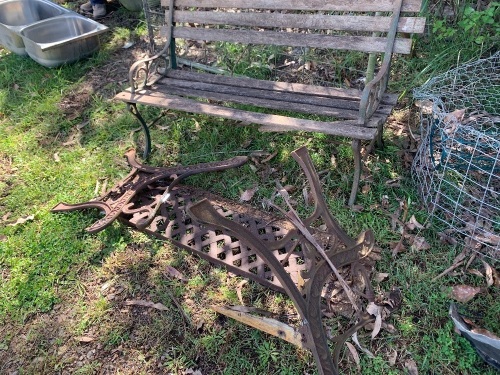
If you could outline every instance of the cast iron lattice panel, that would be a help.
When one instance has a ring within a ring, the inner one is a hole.
[[[256,210],[247,205],[235,203],[220,197],[192,187],[182,185],[175,188],[172,193],[172,198],[169,202],[162,204],[152,223],[144,230],[148,233],[162,239],[169,239],[176,245],[195,253],[206,260],[225,266],[230,271],[250,278],[264,285],[283,292],[281,284],[267,265],[248,244],[226,233],[222,230],[212,230],[198,224],[189,217],[186,212],[186,206],[202,198],[208,198],[221,215],[236,222],[249,230],[270,248],[276,247],[273,251],[274,256],[282,263],[283,267],[295,284],[299,284],[299,277],[298,272],[307,271],[308,267],[300,243],[300,235],[290,241],[286,241],[282,245],[278,242],[290,232],[293,228],[292,224],[287,221]],[[133,215],[142,211],[155,204],[163,193],[162,188],[154,187],[138,194],[137,198],[132,201],[133,205],[126,208],[122,211],[121,220],[134,227],[139,217]],[[328,237],[317,231],[318,240],[328,248]],[[306,278],[304,272],[300,278]]]

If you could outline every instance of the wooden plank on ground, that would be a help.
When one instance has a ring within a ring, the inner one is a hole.
[[[266,317],[255,316],[245,312],[235,311],[231,307],[221,306],[213,306],[210,308],[219,313],[234,319],[242,323],[266,333],[278,337],[303,349],[307,349],[301,333],[297,330],[290,326],[277,320]]]
[[[377,16],[328,15],[308,14],[292,14],[256,12],[248,13],[219,12],[209,11],[186,11],[174,11],[174,21],[177,23],[193,23],[217,25],[228,25],[252,27],[277,28],[291,28],[321,30],[355,31],[374,32],[386,32],[390,29],[391,17]],[[398,26],[398,32],[409,33],[423,33],[426,21],[424,17],[401,17]]]
[[[224,107],[217,105],[202,103],[195,100],[178,97],[162,93],[146,90],[141,90],[135,94],[125,91],[120,93],[115,96],[116,99],[121,101],[174,109],[186,112],[203,114],[242,121],[245,123],[273,126],[278,126],[289,131],[307,131],[328,134],[363,140],[372,140],[377,133],[377,129],[359,126],[357,124],[357,120],[350,120],[334,122],[325,122],[288,117],[284,116],[251,112],[242,110]]]
[[[175,27],[173,31],[174,38],[182,38],[195,40],[216,41],[222,41],[247,44],[277,45],[297,47],[304,47],[361,51],[364,52],[384,52],[387,44],[387,39],[383,37],[357,36],[321,35],[316,34],[284,33],[269,31],[211,29],[191,27]],[[410,53],[412,43],[410,39],[396,39],[393,52],[398,53],[406,54]]]
[[[175,0],[175,6],[180,7],[220,8],[264,9],[281,10],[297,10],[312,11],[316,10],[331,11],[371,12],[381,11],[393,11],[393,0],[359,0],[355,1],[349,0],[332,0],[328,1],[322,0],[296,0],[292,1],[272,0]],[[419,12],[422,5],[422,0],[404,0],[402,7],[402,12]],[[161,5],[168,8],[169,0],[161,0]]]

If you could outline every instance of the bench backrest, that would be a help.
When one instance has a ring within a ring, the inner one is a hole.
[[[249,44],[278,45],[296,47],[324,48],[370,52],[384,52],[388,43],[388,36],[393,14],[399,14],[397,7],[398,0],[359,0],[355,1],[337,0],[161,0],[166,10],[167,25],[173,23],[172,34],[173,38],[209,41],[220,41]],[[411,34],[424,32],[425,18],[409,15],[420,11],[422,0],[403,0],[397,28],[398,33],[394,43],[393,53],[410,54],[411,46]]]

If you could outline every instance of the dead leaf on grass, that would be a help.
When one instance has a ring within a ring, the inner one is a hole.
[[[167,311],[168,309],[166,306],[160,303],[154,303],[150,301],[140,300],[126,300],[125,303],[126,306],[130,306],[132,305],[137,306],[150,307],[159,310],[163,311]]]
[[[392,253],[392,254],[393,259],[398,254],[405,251],[405,247],[403,243],[402,238],[399,242],[395,242],[391,243]]]
[[[456,285],[452,287],[451,297],[453,298],[459,302],[464,303],[468,302],[469,301],[474,298],[476,294],[480,293],[483,289],[479,287],[474,287],[467,285]]]
[[[495,340],[500,340],[500,337],[499,337],[490,331],[486,329],[477,327],[478,328],[472,328],[471,331],[472,332],[482,335]]]
[[[247,202],[251,200],[258,189],[258,187],[256,186],[254,187],[246,190],[241,194],[240,199],[241,202]]]
[[[352,356],[358,370],[359,372],[360,368],[360,358],[358,353],[355,347],[351,343],[347,342],[345,343],[351,355]]]
[[[369,193],[371,190],[371,186],[367,184],[365,186],[364,184],[361,190],[363,195],[364,193],[365,195]]]
[[[481,260],[485,269],[485,273],[487,285],[488,288],[494,284],[493,274],[493,270],[491,266],[486,262],[483,260]]]
[[[413,230],[416,228],[421,230],[424,229],[424,226],[418,222],[414,215],[412,215],[408,222],[407,221],[406,225],[409,230]]]
[[[350,207],[353,212],[362,212],[364,209],[365,208],[361,205],[353,205]]]
[[[31,221],[34,220],[34,214],[30,215],[17,219],[17,221],[13,223],[7,224],[9,226],[15,226],[23,224],[27,222],[27,221]]]
[[[188,280],[182,273],[173,267],[169,265],[168,264],[165,268],[166,273],[171,276],[180,280],[184,282],[187,282]]]
[[[156,128],[163,131],[168,130],[170,129],[170,125],[163,126],[156,124],[158,125],[155,125]]]
[[[416,364],[414,360],[412,359],[407,359],[404,365],[410,375],[418,375],[418,369]]]
[[[411,246],[413,250],[418,251],[423,250],[427,250],[431,248],[431,247],[428,243],[424,237],[419,236],[415,236],[412,246]]]
[[[381,329],[382,325],[382,317],[379,313],[376,317],[373,330],[371,334],[371,338],[372,340],[377,336]]]
[[[79,342],[86,343],[87,343],[91,342],[95,340],[93,337],[87,336],[77,336],[79,337],[75,337],[75,340]]]
[[[395,350],[389,354],[388,357],[388,361],[390,366],[395,366],[397,358],[397,351]]]
[[[201,371],[199,370],[187,369],[184,373],[184,375],[203,375]]]
[[[385,181],[385,185],[388,187],[400,187],[400,182],[401,178],[399,176],[398,178]]]
[[[359,342],[357,336],[357,332],[355,332],[351,337],[353,341],[361,351],[365,353],[369,358],[375,358],[374,354],[366,348],[363,347]]]
[[[276,151],[274,152],[270,155],[261,161],[262,164],[266,163],[273,159],[276,156],[278,152]]]
[[[242,304],[240,305],[245,305],[243,301],[242,293],[242,289],[245,284],[248,283],[248,280],[242,280],[237,286],[236,290],[239,301]]]
[[[4,235],[0,235],[0,242],[4,242],[7,241],[8,237]]]
[[[379,283],[387,279],[389,275],[389,273],[376,273],[376,274],[373,278],[374,281],[378,283]]]
[[[54,153],[53,157],[55,162],[57,163],[61,161],[60,157],[57,152],[55,153]]]

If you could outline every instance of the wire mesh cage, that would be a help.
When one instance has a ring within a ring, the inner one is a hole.
[[[450,242],[463,244],[470,249],[497,260],[500,258],[500,51],[490,57],[462,65],[430,80],[424,85],[414,91],[414,98],[420,100],[421,118],[421,142],[412,167],[412,174],[417,183],[421,197],[432,217],[443,226],[442,236]]]

